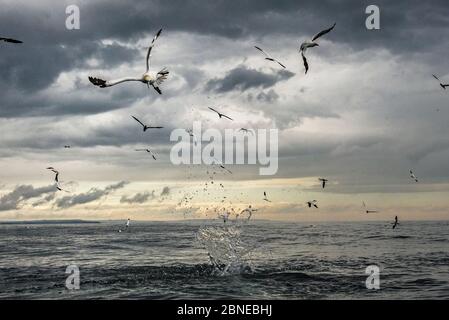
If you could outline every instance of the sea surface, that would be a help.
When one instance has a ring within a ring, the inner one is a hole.
[[[123,228],[123,222],[104,222],[93,224],[60,224],[0,225],[0,299],[449,299],[449,222],[415,222],[403,221],[395,231],[387,222],[297,223],[254,221],[247,223],[222,222],[216,221],[155,222],[132,222],[129,229],[119,233],[118,229]],[[67,290],[66,285],[66,267],[75,264],[80,271],[80,286],[78,290]],[[366,289],[366,268],[372,265],[379,266],[379,290]]]

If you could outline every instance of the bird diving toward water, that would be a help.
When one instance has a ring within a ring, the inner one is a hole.
[[[311,41],[306,41],[301,44],[300,48],[300,52],[302,56],[305,69],[305,73],[307,74],[309,67],[305,53],[308,48],[311,48],[319,45],[316,41],[317,39],[333,30],[336,24],[335,22],[331,27],[322,31],[321,31],[313,37]]]
[[[264,190],[264,199],[263,200],[268,202],[272,202],[268,199],[267,194]]]
[[[321,182],[323,190],[325,187],[325,186],[328,181],[328,179],[322,178],[317,179]]]
[[[265,59],[269,61],[275,62],[281,66],[281,67],[286,68],[282,63],[277,60],[273,58],[267,53],[259,47],[257,46],[255,46],[255,48],[263,53],[266,57]]]
[[[3,41],[9,43],[20,44],[24,42],[21,41],[16,39],[10,38],[0,37],[0,41]]]
[[[156,73],[150,72],[151,60],[151,53],[155,43],[162,31],[162,29],[160,29],[155,36],[152,41],[148,49],[146,57],[146,71],[143,75],[135,77],[126,77],[113,80],[106,80],[89,76],[89,81],[93,84],[102,88],[109,87],[125,82],[130,81],[137,81],[146,84],[148,88],[153,87],[159,94],[163,94],[162,93],[159,87],[168,77],[169,71],[165,68]]]
[[[161,129],[164,127],[158,126],[148,126],[140,121],[139,119],[134,116],[131,117],[134,118],[138,123],[142,125],[143,129],[144,133],[145,132],[149,129]]]
[[[419,181],[417,177],[411,169],[410,172],[410,176],[415,182],[419,182]]]
[[[223,117],[228,119],[232,121],[233,121],[233,119],[225,115],[214,109],[210,107],[208,107],[209,109],[218,114],[219,118],[222,118]]]
[[[393,224],[392,229],[395,229],[398,224],[399,226],[398,217],[399,216],[395,216],[395,220]]]
[[[317,200],[311,200],[313,201],[308,201],[307,204],[310,209],[313,205],[315,208],[318,208],[317,204]]]
[[[446,87],[449,87],[449,84],[443,84],[437,76],[433,74],[432,76],[437,80],[442,88],[442,89],[446,90]]]
[[[157,160],[153,152],[149,149],[137,149],[134,151],[142,152],[142,151],[146,152],[150,154],[154,160]]]

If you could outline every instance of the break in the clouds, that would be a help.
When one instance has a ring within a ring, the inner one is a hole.
[[[140,181],[174,190],[173,184],[183,181],[189,168],[172,166],[168,160],[170,149],[169,134],[175,128],[191,128],[193,121],[201,121],[204,129],[279,128],[279,172],[273,179],[329,177],[333,183],[327,192],[344,192],[355,194],[360,190],[379,194],[400,193],[415,194],[424,193],[443,206],[444,202],[431,192],[448,191],[449,153],[447,118],[449,114],[447,93],[439,87],[432,75],[436,73],[443,82],[449,81],[449,42],[444,39],[449,23],[449,7],[446,1],[376,1],[381,13],[380,30],[367,30],[365,25],[367,1],[297,1],[293,0],[189,1],[131,0],[60,1],[46,0],[38,2],[1,0],[0,25],[1,35],[20,39],[25,42],[19,46],[0,44],[0,165],[8,169],[0,174],[0,181],[5,184],[0,206],[2,211],[14,211],[29,203],[24,185],[47,185],[49,177],[42,170],[50,163],[60,168],[63,178],[84,183],[86,190],[77,194],[44,193],[32,198],[32,210],[40,210],[49,202],[62,209],[101,201],[111,191],[93,186],[106,181]],[[171,73],[162,86],[163,95],[157,95],[141,83],[126,83],[110,88],[101,89],[89,84],[88,75],[110,79],[144,73],[146,49],[161,26],[163,31],[152,52],[152,68],[159,70],[166,66]],[[335,29],[320,40],[320,46],[306,52],[311,68],[306,76],[299,51],[299,44],[336,22]],[[157,187],[150,185],[116,200],[124,207],[139,203],[144,205],[153,197],[146,192]],[[81,30],[66,30],[65,7],[74,3],[80,7]],[[251,181],[260,179],[251,166],[232,168],[235,174],[225,179]],[[164,126],[161,131],[142,133],[131,114],[148,123]],[[284,63],[288,69],[276,68],[255,49],[256,44]],[[208,106],[215,106],[236,121],[222,121],[208,111]],[[133,150],[149,147],[159,155],[157,162]],[[410,187],[408,174],[410,169],[418,172],[422,183]]]

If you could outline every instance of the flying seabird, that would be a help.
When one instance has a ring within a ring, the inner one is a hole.
[[[49,167],[45,169],[52,171],[54,174],[55,172],[55,179],[54,177],[55,182],[57,182],[58,184],[59,180],[59,170],[58,172],[55,168],[51,167]]]
[[[320,32],[313,37],[311,41],[306,41],[301,44],[300,49],[300,50],[305,68],[305,73],[307,73],[309,68],[309,66],[307,60],[305,56],[305,53],[308,48],[311,48],[320,45],[314,41],[333,30],[336,24],[335,22],[331,27]]]
[[[410,176],[415,182],[419,182],[419,181],[417,177],[411,169],[410,172]]]
[[[269,61],[275,62],[279,64],[281,67],[286,68],[282,63],[277,60],[273,58],[267,53],[259,47],[257,46],[255,46],[255,48],[263,53],[266,57],[265,59]]]
[[[240,131],[246,133],[246,134],[251,133],[252,135],[254,134],[252,129],[242,128],[238,131]]]
[[[233,173],[222,164],[221,163],[221,162],[217,160],[219,159],[214,158],[215,161],[218,166],[222,169],[228,172],[228,173],[232,174]]]
[[[446,90],[446,87],[449,87],[449,84],[442,84],[440,80],[436,75],[432,74],[432,75],[439,83],[442,88],[442,89]]]
[[[322,187],[324,190],[326,183],[327,181],[328,183],[328,179],[322,178],[317,179],[322,183]]]
[[[138,81],[146,84],[148,88],[151,86],[160,94],[162,94],[161,90],[159,89],[159,85],[163,83],[168,77],[169,71],[165,68],[156,73],[150,72],[151,58],[151,52],[155,42],[161,34],[162,30],[161,28],[155,36],[152,41],[148,49],[146,57],[146,72],[142,76],[136,77],[126,77],[118,79],[112,80],[106,80],[89,76],[89,81],[93,84],[102,88],[109,87],[128,81]]]
[[[313,201],[308,201],[307,204],[310,209],[313,205],[315,208],[318,208],[317,204],[317,200],[311,200]]]
[[[137,149],[134,151],[140,151],[138,152],[144,151],[150,154],[154,160],[157,160],[153,152],[149,149]]]
[[[233,119],[225,115],[210,107],[208,108],[218,114],[219,118],[222,118],[223,117],[228,119],[232,121],[233,121]]]
[[[268,202],[272,202],[267,198],[267,194],[264,190],[264,199],[263,200]]]
[[[0,37],[0,41],[3,41],[9,43],[20,44],[24,42],[21,41],[16,39],[10,38]]]
[[[70,145],[66,145],[65,144],[64,148],[68,149],[72,147]]]
[[[141,124],[143,128],[144,133],[145,132],[149,129],[161,129],[164,127],[158,126],[147,126],[147,125],[142,123],[139,119],[134,116],[131,117],[134,118],[137,122]]]

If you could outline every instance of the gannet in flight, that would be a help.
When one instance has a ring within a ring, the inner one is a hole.
[[[151,86],[160,94],[162,94],[161,90],[159,89],[159,85],[163,83],[168,77],[169,71],[165,68],[156,73],[150,72],[151,58],[151,52],[155,42],[161,34],[162,30],[161,28],[155,36],[152,41],[148,49],[146,57],[146,72],[142,76],[136,77],[126,77],[118,79],[112,80],[106,80],[89,76],[89,81],[93,84],[102,88],[109,87],[128,81],[138,81],[146,84],[148,88]]]
[[[313,37],[311,41],[306,41],[301,44],[300,49],[300,50],[305,68],[305,73],[307,73],[309,68],[308,61],[307,63],[307,58],[305,57],[305,53],[309,47],[310,48],[320,45],[314,41],[333,30],[336,24],[335,22],[331,27],[320,32]]]
[[[268,202],[272,202],[267,198],[267,194],[264,190],[264,199],[263,200]]]
[[[253,136],[254,134],[252,129],[242,128],[238,131],[240,131],[246,133],[246,134],[251,133]]]
[[[156,160],[157,160],[153,152],[149,149],[137,149],[134,151],[139,151],[139,152],[143,151],[149,153],[155,161]]]
[[[24,43],[21,41],[16,39],[10,38],[0,37],[0,41],[2,41],[10,43],[19,44]]]
[[[257,46],[255,46],[255,48],[263,53],[266,57],[265,59],[269,61],[275,62],[279,64],[281,67],[286,68],[282,63],[277,60],[273,58],[267,53],[259,47]]]
[[[442,89],[446,90],[446,87],[449,87],[449,84],[442,84],[442,83],[439,78],[435,75],[433,74],[432,76],[437,80],[442,88]]]
[[[313,205],[315,208],[318,208],[317,204],[317,200],[311,200],[313,201],[308,201],[307,204],[310,209]]]
[[[413,172],[414,171],[410,170],[410,176],[415,182],[419,182],[418,178],[416,176]]]
[[[158,126],[147,126],[147,125],[142,123],[139,119],[134,116],[131,117],[134,118],[137,122],[141,124],[143,128],[144,133],[145,132],[149,129],[161,129],[164,127]]]
[[[328,179],[322,178],[317,179],[321,182],[323,190],[325,187],[325,186],[328,181]]]
[[[59,170],[58,172],[55,168],[51,167],[46,168],[46,169],[51,171],[56,174],[55,175],[54,181],[58,183],[59,181]]]
[[[193,140],[194,144],[197,145],[197,141],[196,137],[193,132],[193,129],[185,129],[186,131]]]
[[[72,147],[70,145],[66,145],[65,144],[64,148],[68,149]]]
[[[215,161],[218,166],[222,169],[226,171],[231,174],[233,173],[223,165],[218,159],[214,158]]]
[[[208,108],[218,114],[219,118],[222,118],[223,117],[228,119],[232,121],[233,121],[233,119],[225,115],[214,109],[210,107]]]

